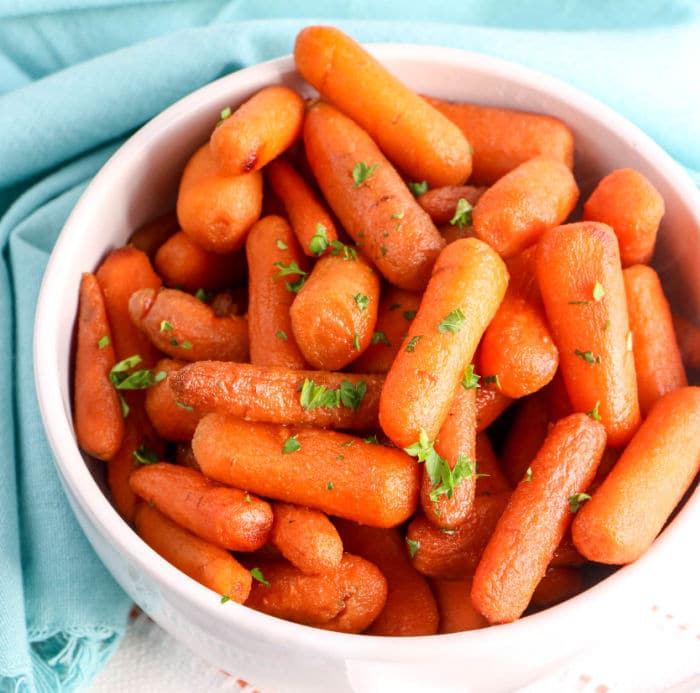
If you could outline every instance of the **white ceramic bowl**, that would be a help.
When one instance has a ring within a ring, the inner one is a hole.
[[[187,158],[208,135],[222,108],[237,104],[266,84],[284,83],[309,92],[296,73],[291,58],[281,58],[232,74],[193,93],[159,115],[127,141],[100,171],[80,199],[58,239],[46,272],[37,309],[34,345],[37,390],[44,423],[66,493],[81,526],[101,559],[124,589],[160,625],[210,662],[270,691],[325,691],[422,690],[508,690],[523,685],[601,637],[630,624],[650,586],[671,581],[683,573],[682,560],[695,548],[700,520],[700,491],[695,494],[645,556],[584,593],[560,605],[510,624],[459,634],[409,638],[383,638],[327,632],[272,618],[234,603],[220,604],[220,597],[179,572],[149,548],[116,513],[104,492],[103,465],[83,456],[77,448],[71,421],[70,352],[80,273],[94,269],[109,250],[124,244],[134,228],[174,206],[178,178]],[[419,92],[552,114],[564,120],[575,133],[577,173],[584,200],[598,179],[616,167],[633,167],[645,174],[663,195],[667,207],[655,261],[674,303],[690,315],[700,315],[700,202],[690,179],[660,148],[623,118],[584,94],[548,77],[503,61],[455,50],[425,46],[382,44],[370,48],[385,65]]]

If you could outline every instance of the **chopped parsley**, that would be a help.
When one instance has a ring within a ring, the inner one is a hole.
[[[329,246],[329,242],[326,231],[326,227],[320,223],[316,223],[316,232],[309,241],[309,251],[315,256],[320,256]]]
[[[449,223],[456,226],[461,229],[472,224],[472,205],[464,198],[459,198],[459,199],[456,205],[455,213]]]
[[[167,377],[167,372],[162,370],[155,373],[149,369],[144,369],[128,372],[142,361],[140,355],[134,355],[115,364],[110,371],[109,376],[110,381],[117,390],[132,390],[145,389],[157,384]]]
[[[418,342],[421,338],[421,335],[416,335],[410,339],[406,347],[406,352],[413,352]]]
[[[282,454],[289,454],[298,451],[301,447],[301,445],[297,438],[299,434],[295,434],[286,439],[282,447]]]
[[[232,110],[230,106],[225,108],[220,111],[220,118],[216,125],[218,127],[227,119],[232,116]]]
[[[353,339],[353,348],[358,351],[362,350],[361,349],[360,341],[358,333],[355,333]]]
[[[102,350],[110,344],[110,339],[108,335],[105,335],[99,339],[98,344],[98,349]]]
[[[459,309],[455,309],[438,324],[437,328],[439,332],[444,333],[448,332],[454,334],[458,332],[461,328],[462,324],[466,318],[463,312]]]
[[[289,340],[288,339],[288,335],[282,330],[278,330],[276,333],[276,336],[281,339],[285,341]]]
[[[577,513],[581,506],[585,501],[590,500],[591,496],[585,493],[575,493],[569,497],[569,508],[571,513]]]
[[[282,240],[277,238],[276,243],[277,249],[284,250],[288,249],[288,247],[286,243]]]
[[[369,298],[365,295],[359,293],[355,295],[354,294],[353,299],[358,306],[361,311],[366,309],[369,303]]]
[[[404,311],[403,315],[406,320],[409,321],[413,320],[413,319],[417,313],[417,311],[415,310],[407,310],[409,311]]]
[[[268,588],[270,585],[270,581],[266,580],[263,573],[259,567],[255,567],[250,570],[252,578],[261,583]]]
[[[380,445],[378,444],[380,444],[376,434],[373,434],[363,439],[366,444]]]
[[[327,490],[333,490],[333,485],[331,481],[327,482],[326,487]]]
[[[596,364],[601,362],[601,357],[598,355],[594,355],[592,351],[583,351],[576,349],[574,353],[577,356],[582,359],[587,363],[592,366]]]
[[[279,278],[291,275],[295,275],[299,277],[298,281],[291,282],[285,281],[285,286],[289,292],[296,293],[301,289],[305,282],[308,272],[303,271],[299,266],[297,262],[293,260],[287,265],[281,262],[277,262],[273,263],[280,271],[272,277],[273,281]]]
[[[352,169],[352,175],[354,182],[353,188],[355,189],[359,187],[368,180],[378,167],[378,163],[368,167],[367,162],[357,162]]]
[[[391,217],[393,219],[403,219],[405,213],[404,210],[401,210],[400,212],[392,214]]]
[[[408,182],[407,185],[414,197],[418,197],[421,195],[426,193],[429,189],[428,182],[424,180],[425,181],[419,182]]]
[[[475,371],[474,364],[470,364],[465,371],[465,372],[461,381],[462,386],[466,389],[471,389],[480,387],[479,381],[480,377]]]
[[[221,604],[223,604],[231,600],[231,597],[225,594],[222,594],[220,600]]]
[[[343,259],[348,260],[357,260],[357,253],[356,249],[344,244],[340,240],[335,240],[330,243],[331,249],[332,247],[331,254],[333,256],[338,256],[342,254]]]
[[[382,331],[375,331],[371,339],[371,344],[376,344],[380,342],[387,346],[391,346],[391,345],[387,338],[385,333]]]
[[[407,543],[410,558],[413,559],[420,547],[420,541],[414,540],[407,537],[406,540],[406,545]]]
[[[334,408],[343,405],[353,410],[357,410],[367,390],[366,382],[360,381],[355,385],[344,379],[338,389],[329,389],[322,385],[317,385],[313,380],[305,379],[300,389],[300,405],[309,412],[319,407]]]
[[[596,421],[600,421],[601,417],[599,413],[599,409],[600,401],[596,401],[596,402],[592,410],[591,410],[585,413]]]
[[[596,282],[593,289],[593,297],[596,302],[600,301],[604,297],[606,292],[604,288],[600,282]]]
[[[180,408],[188,412],[192,412],[194,410],[192,406],[186,404],[176,400],[175,404]]]
[[[530,482],[532,480],[533,474],[531,467],[528,467],[525,473],[524,481],[526,482]]]
[[[501,385],[500,383],[499,376],[497,374],[493,375],[484,376],[483,381],[486,386],[491,384],[495,385],[499,389],[501,389]]]
[[[195,294],[196,298],[205,303],[207,303],[211,300],[212,296],[212,292],[206,292],[203,288],[199,288]]]
[[[146,447],[144,443],[143,443],[131,453],[134,461],[134,465],[148,465],[153,464],[159,461],[157,453]]]

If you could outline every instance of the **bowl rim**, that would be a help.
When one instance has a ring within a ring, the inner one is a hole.
[[[648,552],[635,563],[625,566],[576,597],[512,623],[493,626],[481,630],[430,636],[382,637],[380,646],[376,637],[324,631],[266,615],[233,602],[221,606],[219,596],[188,577],[154,552],[118,514],[95,481],[77,446],[70,418],[64,407],[55,350],[47,357],[45,344],[51,344],[61,295],[54,287],[61,282],[63,253],[75,246],[80,236],[81,218],[86,212],[88,198],[108,183],[111,171],[129,159],[145,140],[172,121],[186,117],[200,100],[215,100],[229,82],[244,81],[256,87],[295,67],[291,54],[246,67],[207,84],[173,103],[130,136],[98,171],[71,212],[55,244],[42,280],[35,317],[33,347],[35,385],[40,411],[54,462],[66,491],[98,533],[160,586],[216,622],[234,628],[243,624],[263,637],[335,658],[394,661],[433,660],[453,658],[457,652],[499,650],[507,640],[511,644],[531,640],[534,632],[556,635],[570,632],[573,621],[579,633],[600,627],[600,615],[616,607],[624,590],[629,595],[629,584],[643,586],[681,541],[693,524],[700,525],[700,490],[698,488]],[[419,53],[437,66],[446,64],[506,75],[526,88],[555,95],[584,115],[648,152],[654,166],[688,201],[700,230],[700,195],[686,172],[666,152],[630,121],[585,92],[544,73],[503,59],[459,49],[421,44],[389,43],[367,43],[367,49],[383,61],[414,61]]]

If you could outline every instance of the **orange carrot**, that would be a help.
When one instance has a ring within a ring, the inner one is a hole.
[[[630,439],[640,422],[637,386],[624,285],[616,238],[609,226],[592,222],[581,222],[550,229],[540,240],[537,251],[537,275],[551,329],[560,353],[561,370],[572,405],[579,412],[597,412],[608,433],[608,444],[615,447],[624,445]]]
[[[181,229],[206,251],[217,253],[230,253],[242,247],[248,230],[261,214],[263,180],[260,171],[236,176],[229,176],[221,171],[207,143],[196,151],[185,167],[180,183],[177,201],[177,214]]]
[[[340,370],[362,353],[370,344],[376,323],[379,302],[380,284],[379,277],[362,257],[346,258],[341,255],[327,256],[318,260],[307,280],[296,296],[290,310],[292,331],[301,352],[310,365],[321,370]]]
[[[466,103],[456,103],[434,98],[425,97],[427,101],[457,125],[465,135],[473,147],[471,183],[479,185],[490,185],[521,164],[535,157],[544,156],[558,160],[572,170],[574,155],[574,142],[572,133],[563,122],[551,116],[510,109],[490,107]]]
[[[508,276],[504,263],[490,247],[475,239],[464,239],[450,244],[440,255],[416,316],[410,328],[407,338],[387,375],[380,402],[380,422],[384,431],[397,446],[404,447],[417,442],[422,429],[430,440],[434,439],[446,417],[456,388],[472,359],[479,340],[505,294]]]
[[[532,604],[538,607],[548,607],[570,598],[582,592],[584,588],[584,580],[580,572],[574,568],[566,567],[549,567],[535,589],[531,599]]]
[[[380,392],[384,379],[379,375],[365,375],[284,369],[223,362],[197,362],[181,369],[170,378],[170,384],[178,401],[199,411],[224,413],[254,421],[288,424],[300,424],[365,431],[376,426]]]
[[[572,173],[566,165],[558,161],[544,157],[538,157],[525,162],[502,177],[483,194],[474,209],[472,217],[476,236],[489,244],[504,257],[509,257],[537,242],[543,232],[564,222],[574,208],[578,199],[579,192]]]
[[[677,314],[672,315],[674,329],[684,365],[688,368],[695,369],[700,368],[700,328],[686,318]]]
[[[238,287],[234,289],[217,293],[211,300],[210,305],[215,314],[219,317],[226,316],[242,316],[247,313],[248,301],[248,291],[247,287]]]
[[[143,289],[134,293],[129,302],[129,309],[132,320],[149,338],[156,347],[173,358],[191,361],[210,359],[241,361],[248,360],[248,328],[246,319],[238,316],[216,317],[211,307],[192,295],[177,290],[164,288],[159,290]]]
[[[567,531],[557,547],[549,564],[549,567],[579,567],[588,561],[578,551],[574,545],[571,535],[571,530]],[[604,459],[599,467],[603,465]],[[590,489],[592,489],[593,484],[592,482]]]
[[[83,273],[80,285],[75,369],[73,418],[78,444],[87,453],[105,461],[115,454],[121,445],[124,435],[124,422],[117,393],[109,378],[110,371],[115,364],[114,350],[102,292],[94,274]]]
[[[129,240],[130,245],[142,251],[153,261],[158,250],[178,229],[177,217],[174,210],[162,215],[146,223],[133,232]]]
[[[664,213],[664,201],[651,182],[640,173],[632,169],[619,169],[605,176],[599,183],[584,205],[583,220],[602,222],[612,227],[619,241],[621,264],[625,267],[638,263],[648,263],[652,257],[659,225]]]
[[[256,222],[248,235],[246,242],[246,255],[248,260],[249,276],[248,330],[250,341],[250,359],[252,364],[266,366],[277,366],[294,369],[309,367],[295,340],[289,310],[296,295],[291,284],[303,278],[301,274],[281,276],[295,265],[305,274],[308,266],[297,241],[287,221],[280,216],[267,216]]]
[[[470,224],[472,207],[476,205],[480,197],[486,189],[472,186],[446,186],[429,190],[417,198],[417,202],[429,215],[435,225],[451,224],[456,225],[461,228]],[[461,200],[466,201],[461,203],[465,211],[463,212],[457,207]]]
[[[209,414],[200,421],[192,442],[195,456],[205,475],[229,485],[247,489],[263,496],[311,507],[328,513],[374,526],[387,527],[396,525],[407,519],[415,510],[419,486],[419,468],[415,461],[402,451],[368,443],[359,438],[332,431],[247,422],[218,414]]]
[[[457,127],[401,82],[351,38],[335,27],[311,26],[302,30],[297,36],[294,51],[295,62],[301,75],[325,97],[368,131],[391,160],[411,178],[418,181],[427,180],[431,186],[463,184],[471,172],[471,151],[469,143]]]
[[[282,502],[276,502],[272,504],[274,519],[270,535],[270,541],[290,563],[306,574],[320,574],[337,568],[343,555],[343,544],[337,530],[325,514],[316,510]]]
[[[369,135],[351,120],[330,105],[321,102],[313,106],[307,114],[304,126],[304,141],[308,158],[316,179],[327,201],[347,232],[388,281],[397,286],[409,290],[423,289],[428,281],[432,267],[444,241],[426,213],[421,208],[401,178]]]
[[[477,566],[471,595],[475,606],[492,624],[515,621],[525,610],[555,551],[573,518],[573,513],[582,499],[580,495],[587,487],[592,479],[605,447],[606,436],[604,426],[585,414],[576,413],[557,422],[531,465],[532,475],[522,480],[513,492],[506,508],[501,516]]]
[[[477,432],[481,432],[486,430],[515,400],[503,394],[499,389],[482,387],[478,389],[476,397],[477,421]]]
[[[504,474],[499,460],[494,450],[487,433],[482,431],[476,435],[476,468],[477,472],[476,489],[477,494],[493,495],[505,493],[509,493],[513,488]]]
[[[668,392],[688,384],[679,347],[676,340],[670,308],[665,296],[658,276],[652,268],[645,265],[635,265],[625,268],[623,273],[632,339],[635,368],[637,378],[640,410],[643,417],[647,415],[655,401]]]
[[[148,505],[141,503],[136,514],[136,525],[139,536],[158,553],[177,568],[193,579],[219,594],[239,603],[243,603],[247,598],[251,588],[252,575],[226,551],[199,538],[182,528]]]
[[[474,630],[488,626],[486,619],[476,610],[471,601],[470,595],[472,583],[472,576],[456,580],[432,579],[431,584],[438,605],[439,615],[439,627],[438,632],[442,634]]]
[[[669,393],[659,399],[602,484],[595,492],[592,499],[583,506],[572,527],[573,539],[577,549],[590,560],[613,564],[624,564],[634,561],[647,550],[700,470],[700,387],[685,387]]]
[[[370,527],[343,520],[336,520],[336,525],[342,538],[345,549],[351,553],[359,555],[376,565],[387,580],[388,591],[385,606],[366,632],[371,635],[399,636],[428,635],[436,633],[438,625],[438,614],[435,599],[425,577],[416,571],[407,553],[405,544],[398,530]]]

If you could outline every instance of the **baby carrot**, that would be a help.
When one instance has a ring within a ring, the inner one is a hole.
[[[463,227],[471,224],[471,210],[486,189],[472,186],[445,186],[438,188],[431,189],[417,197],[417,202],[429,215],[432,220],[437,226],[450,223]],[[459,210],[460,199],[464,201]]]
[[[481,495],[492,495],[508,493],[512,490],[512,486],[504,474],[499,460],[486,432],[479,432],[476,437],[476,469],[477,473],[476,486],[476,494]]]
[[[568,567],[549,567],[535,589],[531,602],[535,606],[542,608],[557,604],[582,592],[585,586],[582,574],[574,568]]]
[[[248,330],[250,344],[250,360],[252,364],[266,366],[278,366],[293,369],[301,369],[308,366],[295,340],[289,310],[295,297],[294,286],[307,272],[308,266],[295,236],[286,220],[278,216],[266,216],[254,224],[246,240],[246,252],[249,274]],[[300,273],[284,275],[295,266],[300,269]]]
[[[236,176],[260,170],[263,166],[289,148],[300,136],[304,113],[304,102],[301,96],[287,86],[274,85],[263,88],[238,107],[232,114],[222,119],[211,135],[210,146],[213,156],[224,173],[231,176]]]
[[[195,456],[205,475],[229,485],[250,490],[263,496],[311,507],[335,515],[373,526],[388,527],[401,523],[414,512],[417,502],[420,471],[416,462],[402,451],[366,442],[362,439],[332,431],[249,422],[217,414],[209,414],[200,421],[192,442]]]
[[[599,183],[584,205],[583,220],[602,222],[612,227],[618,239],[622,266],[626,267],[638,263],[643,264],[651,261],[660,222],[665,210],[663,199],[651,182],[640,173],[632,169],[619,169],[605,176]]]
[[[194,296],[178,290],[164,288],[159,290],[143,289],[134,293],[129,301],[129,310],[133,323],[145,333],[156,347],[173,358],[191,361],[211,359],[238,361],[246,361],[248,356],[248,327],[246,318],[235,316],[216,316],[210,306]]]
[[[348,429],[364,431],[376,426],[380,391],[384,380],[382,375],[363,375],[314,371],[302,371],[214,361],[191,364],[174,373],[169,381],[178,401],[199,411],[224,413],[254,421]]]
[[[444,241],[427,214],[418,204],[402,179],[369,135],[351,120],[327,103],[319,102],[308,111],[304,126],[304,141],[308,159],[320,188],[329,204],[347,232],[388,281],[397,286],[409,290],[423,289],[428,281],[432,267]]]
[[[265,169],[266,179],[283,204],[293,230],[303,251],[307,256],[316,257],[322,254],[339,237],[332,217],[324,204],[313,189],[288,161],[283,157],[270,162]]]
[[[193,579],[219,594],[239,603],[245,602],[250,591],[252,579],[251,574],[226,551],[199,538],[179,526],[147,504],[140,504],[136,514],[136,526],[139,536],[152,548],[170,563]]]
[[[478,185],[490,185],[521,164],[535,157],[544,156],[560,161],[569,168],[573,169],[574,142],[572,133],[562,121],[550,116],[511,109],[491,107],[466,103],[456,103],[434,98],[425,97],[427,101],[457,125],[473,146],[471,183]]]
[[[438,633],[452,633],[478,629],[488,626],[487,620],[476,610],[471,601],[470,595],[472,583],[472,576],[456,580],[432,579],[431,584],[438,605],[439,615],[439,626]]]
[[[340,254],[319,259],[291,305],[290,314],[292,331],[298,347],[308,363],[316,369],[333,371],[342,369],[363,352],[370,344],[376,324],[380,290],[380,281],[378,275],[361,256],[347,258]]]
[[[302,30],[297,36],[294,51],[295,63],[302,76],[326,98],[354,120],[371,135],[391,160],[413,180],[427,180],[432,187],[462,184],[471,173],[471,149],[468,141],[457,127],[419,96],[403,84],[350,37],[334,27],[311,26]]]
[[[220,168],[210,149],[206,144],[195,152],[185,167],[179,186],[177,202],[177,216],[182,230],[206,251],[217,253],[230,253],[242,247],[248,230],[261,214],[263,181],[261,172],[255,172],[234,176],[226,175]]]
[[[336,520],[336,525],[341,536],[346,551],[361,556],[376,566],[386,578],[388,590],[384,607],[367,631],[369,635],[403,636],[436,634],[438,625],[438,614],[435,600],[425,577],[416,571],[407,552],[404,541],[398,530],[370,527],[343,520]]]
[[[74,425],[79,446],[87,453],[102,460],[107,460],[115,454],[121,445],[124,435],[124,422],[118,395],[109,378],[109,374],[115,363],[114,348],[111,341],[111,334],[102,293],[94,274],[84,273],[81,279],[79,293],[78,320],[74,386]]]
[[[475,236],[490,244],[502,257],[508,257],[536,243],[543,232],[564,222],[574,208],[579,196],[578,187],[571,171],[564,163],[544,157],[538,157],[521,164],[498,180],[481,196],[472,213]]]
[[[623,270],[623,276],[628,309],[641,415],[645,417],[657,399],[665,394],[688,384],[679,347],[676,341],[670,308],[665,296],[658,276],[652,268],[645,265],[633,265]]]
[[[683,316],[676,314],[672,314],[673,325],[678,345],[681,352],[683,363],[688,368],[695,369],[700,368],[700,328]]]
[[[142,251],[153,261],[158,250],[179,228],[175,211],[173,210],[162,215],[146,223],[133,232],[129,239],[129,245],[130,245]]]
[[[447,246],[439,256],[421,303],[404,343],[387,375],[380,401],[380,422],[384,431],[397,446],[406,447],[418,441],[422,429],[430,441],[434,439],[446,417],[456,388],[472,358],[483,333],[496,311],[505,293],[508,277],[504,263],[488,245],[476,239],[462,239]]]
[[[608,432],[608,444],[614,447],[622,446],[629,441],[640,422],[637,384],[625,292],[616,237],[609,226],[593,222],[581,222],[553,228],[544,234],[537,247],[537,277],[555,342],[559,349],[561,370],[572,405],[579,412],[596,412]]]
[[[572,536],[577,549],[590,560],[613,564],[624,564],[634,561],[647,550],[700,470],[700,387],[684,387],[664,395],[653,406],[647,417],[589,503],[583,506],[572,527]]]
[[[273,520],[272,511],[268,503],[241,490],[222,486],[208,479],[200,472],[164,462],[159,462],[141,467],[132,473],[129,482],[134,492],[175,523],[214,545],[233,551],[253,551],[266,544]]]
[[[482,387],[478,389],[476,397],[477,421],[477,432],[481,432],[486,430],[513,402],[514,400],[495,388],[490,388]]]
[[[604,427],[590,416],[578,413],[557,421],[531,465],[532,473],[530,479],[523,479],[512,493],[508,505],[500,518],[477,566],[471,595],[475,606],[491,623],[502,623],[514,621],[524,612],[556,549],[572,520],[574,511],[582,500],[580,496],[592,479],[605,447],[606,436]]]
[[[343,544],[337,530],[326,515],[320,511],[282,502],[273,502],[272,507],[274,519],[269,540],[290,563],[306,574],[320,574],[334,569],[339,565],[343,555]]]

